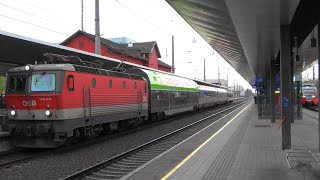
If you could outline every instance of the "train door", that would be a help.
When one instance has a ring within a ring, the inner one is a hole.
[[[138,110],[139,116],[141,114],[142,108],[142,92],[140,87],[139,86],[138,93]]]
[[[84,85],[83,90],[83,100],[84,116],[85,118],[90,117],[90,90],[89,86],[87,89]]]

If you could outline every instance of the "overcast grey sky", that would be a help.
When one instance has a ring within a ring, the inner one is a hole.
[[[218,54],[167,4],[165,0],[100,0],[100,19],[101,27],[100,31],[103,38],[128,37],[138,42],[151,41],[157,41],[162,56],[161,60],[171,65],[171,36],[174,35],[175,39],[175,57],[176,73],[189,78],[203,79],[203,59],[206,58],[206,79],[217,79],[218,75],[218,65],[220,68],[221,78],[226,79],[228,72],[229,76],[229,86],[232,86],[234,82],[242,84],[243,86],[250,87],[248,83]],[[53,43],[60,43],[75,32],[81,28],[81,0],[1,0],[0,5],[0,30],[9,32]],[[94,0],[84,0],[84,30],[89,33],[94,34]],[[192,43],[194,38],[197,43]]]

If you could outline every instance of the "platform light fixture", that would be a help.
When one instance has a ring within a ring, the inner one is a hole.
[[[26,71],[28,71],[32,68],[31,67],[30,65],[26,65],[25,68]]]
[[[315,37],[314,36],[314,28],[312,31],[312,35],[310,41],[310,47],[316,47],[317,45],[317,43],[316,45],[317,41]]]
[[[298,49],[298,37],[294,37],[294,45],[295,45],[294,49],[295,51],[294,52],[296,53],[295,57],[295,61],[298,62],[300,61],[300,57]]]

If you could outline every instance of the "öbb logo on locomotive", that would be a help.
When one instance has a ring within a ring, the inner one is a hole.
[[[22,103],[23,106],[27,107],[36,106],[36,101],[34,100],[23,100]]]

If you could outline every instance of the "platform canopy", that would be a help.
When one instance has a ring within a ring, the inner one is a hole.
[[[306,66],[318,58],[315,49],[309,48],[309,41],[305,39],[309,37],[317,22],[319,4],[319,0],[166,0],[180,15],[197,32],[233,67],[250,83],[253,84],[255,80],[266,77],[271,59],[275,59],[280,49],[280,25],[290,25],[291,31],[291,38],[297,37],[299,44],[299,51]]]

